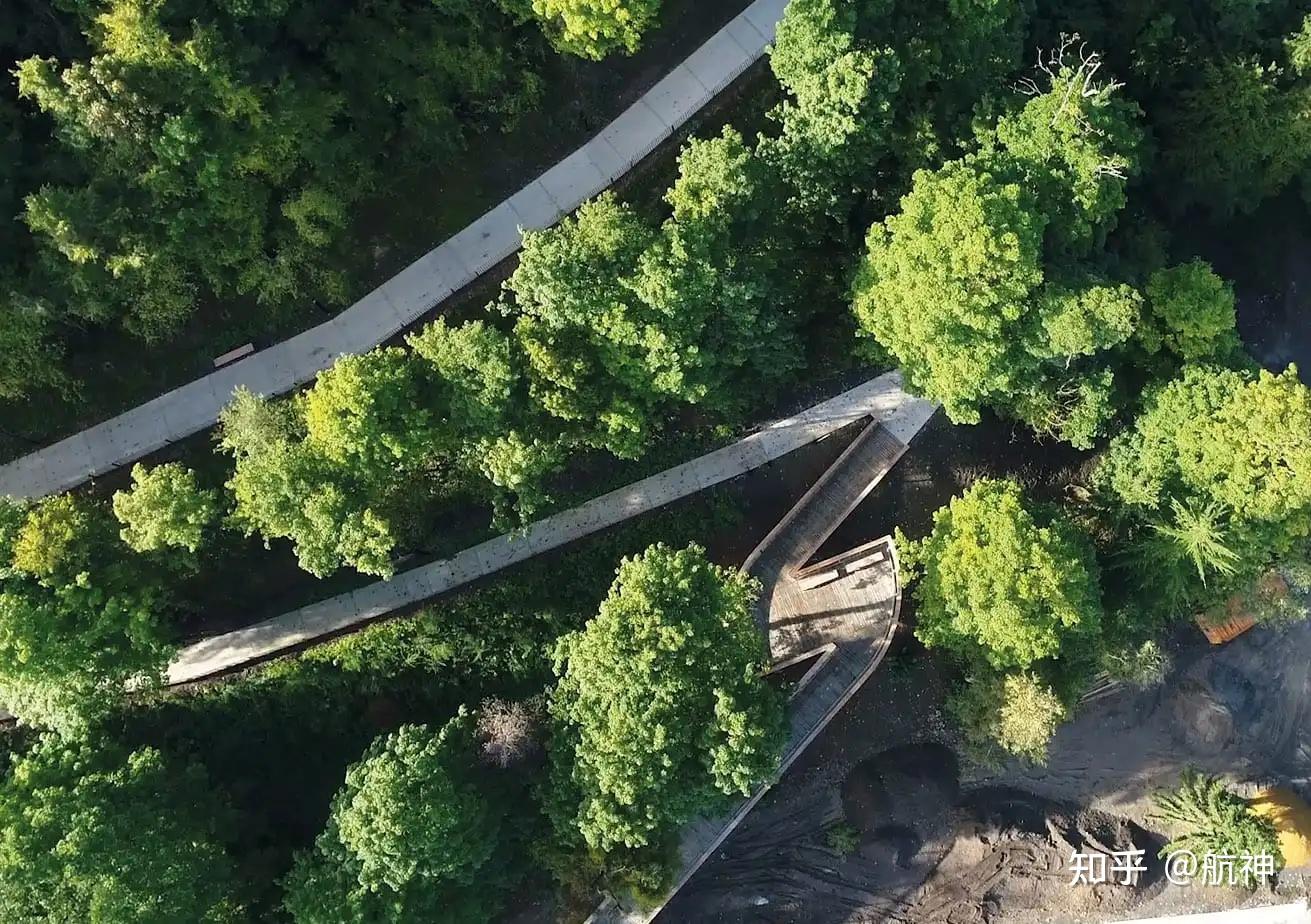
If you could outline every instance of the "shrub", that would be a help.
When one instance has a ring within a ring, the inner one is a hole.
[[[1270,854],[1281,867],[1283,858],[1273,823],[1253,811],[1247,802],[1231,792],[1219,777],[1185,769],[1177,790],[1157,792],[1154,797],[1157,818],[1171,824],[1177,833],[1161,850],[1161,857],[1177,851],[1188,851],[1199,857],[1210,854],[1237,857]],[[1235,864],[1243,884],[1251,888],[1258,884],[1249,870]]]
[[[981,763],[994,764],[1003,753],[1041,764],[1046,762],[1048,745],[1057,728],[1068,716],[1067,708],[1051,687],[1034,675],[1026,672],[1004,674],[985,672],[953,693],[948,700],[948,709],[962,729],[968,754]]]

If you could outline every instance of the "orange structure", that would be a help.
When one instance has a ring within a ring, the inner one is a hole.
[[[1234,594],[1224,603],[1198,614],[1195,621],[1211,644],[1218,645],[1228,642],[1255,626],[1258,620],[1254,614],[1263,610],[1263,603],[1287,597],[1291,591],[1287,582],[1278,572],[1271,571],[1257,581],[1253,587],[1247,591]]]

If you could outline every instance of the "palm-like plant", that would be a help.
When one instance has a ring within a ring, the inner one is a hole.
[[[1230,533],[1225,507],[1215,503],[1200,504],[1192,501],[1184,502],[1173,499],[1170,518],[1147,523],[1148,533],[1132,546],[1129,553],[1129,563],[1137,572],[1148,594],[1163,601],[1167,610],[1182,610],[1197,604],[1211,578],[1230,578],[1240,570],[1242,557],[1227,540]]]
[[[1208,855],[1244,857],[1266,854],[1274,857],[1278,868],[1284,863],[1272,821],[1257,815],[1244,800],[1232,792],[1218,777],[1186,768],[1177,790],[1157,793],[1153,799],[1157,810],[1152,817],[1171,823],[1179,832],[1161,851],[1162,858],[1173,852],[1188,851],[1198,858]],[[1243,884],[1250,887],[1256,885],[1250,869],[1235,869]]]
[[[1239,554],[1227,545],[1224,538],[1227,531],[1226,512],[1222,506],[1214,502],[1201,506],[1190,502],[1186,503],[1175,500],[1170,503],[1174,522],[1157,522],[1149,525],[1162,545],[1165,558],[1173,557],[1176,562],[1191,562],[1203,584],[1211,573],[1224,577],[1232,576],[1237,571],[1240,560]]]

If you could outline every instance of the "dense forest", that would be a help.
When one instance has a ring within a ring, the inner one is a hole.
[[[647,1],[641,16],[623,17],[591,0],[388,0],[381,2],[78,0],[17,0],[0,11],[0,56],[13,76],[0,93],[0,138],[4,146],[0,194],[5,230],[0,240],[1,398],[16,400],[44,390],[76,396],[77,372],[61,359],[67,345],[117,327],[160,350],[207,301],[252,300],[272,321],[297,304],[341,305],[349,294],[340,259],[351,234],[351,210],[397,176],[462,156],[472,136],[504,129],[541,103],[545,90],[541,73],[551,47],[590,58],[634,48],[660,7]]]
[[[951,709],[977,760],[1043,759],[1050,736],[1097,674],[1148,684],[1164,670],[1158,641],[1171,625],[1239,594],[1271,620],[1295,615],[1267,581],[1311,588],[1311,394],[1294,369],[1260,370],[1237,335],[1235,289],[1177,233],[1311,192],[1311,14],[1293,0],[791,0],[771,52],[768,114],[682,144],[657,202],[607,192],[552,228],[527,234],[518,264],[486,307],[409,332],[401,344],[342,359],[302,393],[271,400],[240,391],[193,462],[135,467],[123,487],[0,505],[0,699],[24,720],[0,794],[0,921],[107,920],[490,921],[521,888],[584,902],[602,885],[652,900],[667,886],[678,826],[771,778],[781,742],[782,697],[765,681],[750,578],[712,564],[696,541],[722,511],[670,512],[569,552],[566,583],[546,563],[226,683],[178,697],[157,689],[187,612],[211,604],[196,589],[241,575],[250,541],[289,550],[317,579],[348,571],[384,577],[469,508],[507,529],[539,515],[583,460],[638,461],[691,420],[727,432],[835,361],[891,369],[961,426],[993,414],[1096,456],[1063,504],[1036,500],[1015,482],[981,479],[936,514],[928,536],[897,538],[918,605],[916,636],[956,669]],[[8,148],[0,395],[67,385],[61,342],[121,324],[157,350],[203,298],[340,298],[332,261],[353,205],[387,179],[393,160],[458,158],[470,134],[500,126],[546,93],[533,65],[548,48],[592,58],[635,49],[660,7],[641,0],[388,0],[323,7],[293,0],[29,2],[0,11],[0,38],[17,63],[14,96],[0,99]],[[142,830],[126,870],[118,857],[129,830]]]

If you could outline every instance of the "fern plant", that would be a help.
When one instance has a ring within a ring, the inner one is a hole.
[[[1212,573],[1222,577],[1232,576],[1238,569],[1240,557],[1225,541],[1226,526],[1224,509],[1220,505],[1211,503],[1204,506],[1172,500],[1171,507],[1174,522],[1156,522],[1150,527],[1164,545],[1162,558],[1173,558],[1178,564],[1191,563],[1204,584]]]
[[[1256,814],[1244,800],[1232,792],[1220,778],[1191,769],[1185,769],[1177,790],[1157,793],[1153,800],[1157,809],[1152,817],[1172,824],[1179,833],[1160,850],[1163,858],[1174,852],[1187,851],[1199,859],[1207,855],[1245,857],[1267,854],[1275,858],[1277,868],[1284,865],[1274,826],[1271,821]],[[1239,863],[1234,872],[1244,886],[1251,887],[1257,885],[1250,869]]]
[[[1230,544],[1226,509],[1216,503],[1202,504],[1172,500],[1170,518],[1147,523],[1147,533],[1129,549],[1129,562],[1137,572],[1137,579],[1149,597],[1159,600],[1164,609],[1172,615],[1196,605],[1204,598],[1214,595],[1213,578],[1222,584],[1242,568],[1242,556]]]

